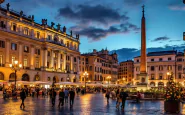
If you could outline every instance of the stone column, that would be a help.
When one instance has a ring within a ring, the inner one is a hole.
[[[47,66],[47,58],[48,52],[47,48],[44,48],[44,67],[46,70]]]
[[[80,64],[79,63],[79,59],[80,57],[78,55],[77,60],[77,72],[79,73],[80,72],[79,68]]]
[[[7,31],[10,31],[11,29],[11,22],[9,21],[6,22],[7,27]]]
[[[44,56],[44,48],[41,48],[41,53],[40,60],[41,70],[44,70],[44,59],[45,61]]]
[[[73,65],[74,64],[73,55],[70,55],[70,70],[73,71],[74,70]]]
[[[58,58],[57,63],[58,63],[57,65],[58,69],[62,70],[61,69],[60,65],[61,61],[61,54],[59,50],[58,52]]]
[[[63,68],[61,69],[66,70],[66,53],[64,51],[63,56]]]
[[[23,50],[23,46],[21,42],[19,44],[19,63],[22,64],[23,64],[22,61],[22,57],[23,53],[22,55]]]
[[[54,52],[55,51],[51,50],[51,55],[50,64],[50,68],[54,67]]]
[[[8,67],[9,67],[10,59],[10,40],[8,39],[6,39],[6,57],[5,55],[6,61],[5,66]]]
[[[22,36],[23,32],[23,28],[20,24],[19,26],[19,32]]]
[[[30,61],[31,59],[30,64],[30,69],[35,69],[34,62],[35,58],[34,60],[34,47],[35,46],[31,45],[31,53],[30,51],[31,55]]]

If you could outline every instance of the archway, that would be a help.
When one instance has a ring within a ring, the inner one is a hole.
[[[1,71],[0,74],[0,80],[4,80],[4,75]]]
[[[155,86],[155,82],[151,82],[150,85],[151,86],[155,87],[153,86]]]
[[[29,75],[27,74],[23,74],[22,77],[22,81],[29,81]]]
[[[159,86],[164,86],[164,83],[163,82],[159,82],[158,85]]]
[[[58,77],[56,76],[53,77],[53,82],[56,83],[60,82],[59,81]]]
[[[14,82],[15,80],[15,73],[11,73],[9,76],[9,82]],[[17,81],[17,78],[16,79]]]
[[[34,81],[40,81],[40,75],[37,73],[35,76]]]

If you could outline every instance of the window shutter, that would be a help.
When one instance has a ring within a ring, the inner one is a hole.
[[[5,41],[2,41],[2,47],[5,48]]]
[[[17,50],[17,44],[15,44],[15,50]]]
[[[40,55],[40,49],[38,49],[38,55]]]

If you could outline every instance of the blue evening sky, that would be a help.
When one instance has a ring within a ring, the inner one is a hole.
[[[102,48],[106,48],[111,51],[113,50],[118,52],[123,49],[128,49],[127,52],[131,49],[138,50],[140,49],[140,34],[142,11],[142,5],[145,4],[145,10],[147,38],[147,48],[151,48],[155,49],[160,48],[163,50],[175,47],[181,48],[177,50],[181,50],[184,48],[183,33],[185,30],[185,4],[183,4],[182,0],[6,0],[1,6],[6,6],[6,3],[10,3],[10,9],[15,9],[13,10],[19,11],[23,10],[24,14],[29,15],[35,15],[35,22],[41,23],[41,19],[48,19],[48,24],[49,26],[51,21],[55,22],[55,25],[59,23],[63,26],[67,26],[68,33],[72,29],[74,33],[80,34],[80,52],[83,53],[89,52],[93,49],[101,50]],[[123,55],[124,60],[131,58],[129,57],[124,57]],[[124,52],[120,54],[121,56]]]

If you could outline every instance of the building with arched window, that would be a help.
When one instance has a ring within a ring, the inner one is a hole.
[[[147,66],[148,82],[148,86],[155,87],[161,86],[166,86],[168,82],[169,77],[172,76],[174,77],[175,81],[180,83],[184,85],[184,78],[183,74],[184,62],[184,53],[180,52],[178,52],[173,50],[171,51],[165,51],[153,52],[149,52],[147,55]],[[134,78],[135,86],[137,82],[140,81],[138,76],[140,72],[140,56],[134,58]]]
[[[79,72],[79,55],[80,57],[79,46],[80,42],[79,35],[72,35],[72,31],[70,35],[66,33],[66,27],[61,28],[59,23],[55,28],[53,22],[49,26],[46,19],[42,19],[40,24],[34,22],[34,15],[28,17],[22,12],[18,13],[14,11],[10,10],[8,5],[7,8],[1,8],[0,13],[1,11],[0,22],[0,71],[6,71],[6,73],[0,73],[0,79],[3,79],[7,81],[14,81],[15,77],[12,73],[13,72],[9,66],[13,62],[16,60],[22,65],[21,71],[17,71],[17,81],[52,81],[52,78],[48,79],[50,77],[57,76],[59,80],[63,77],[65,82],[65,77],[70,76],[71,82],[75,77],[78,82]]]

